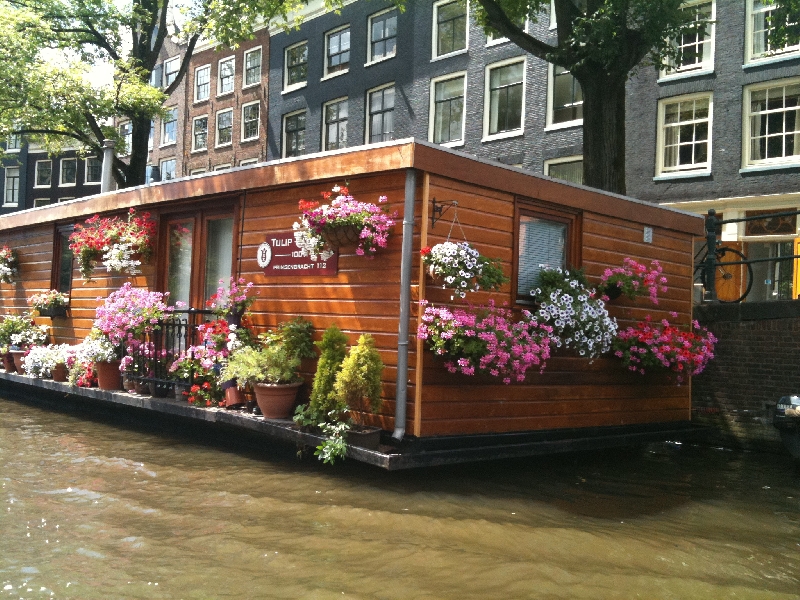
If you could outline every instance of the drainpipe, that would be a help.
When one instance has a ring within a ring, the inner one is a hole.
[[[416,173],[415,169],[406,169],[406,175],[401,258],[400,305],[398,339],[396,393],[395,428],[392,437],[398,441],[403,439],[405,432],[407,405],[408,377],[408,355],[411,288],[412,258],[412,247],[414,228]]]
[[[103,157],[101,179],[101,193],[111,192],[113,188],[112,165],[114,153],[115,141],[106,138],[103,142]]]

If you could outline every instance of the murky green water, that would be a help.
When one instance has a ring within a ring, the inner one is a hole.
[[[736,453],[691,447],[659,446],[644,452],[532,459],[391,474],[353,463],[331,468],[283,454],[251,453],[202,444],[202,440],[158,435],[0,400],[0,598],[225,598],[350,599],[673,598],[800,598],[800,475],[787,457]]]

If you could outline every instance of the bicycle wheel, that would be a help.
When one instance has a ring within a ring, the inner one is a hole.
[[[728,247],[721,247],[716,250],[715,286],[718,301],[725,303],[734,303],[743,301],[751,290],[753,283],[753,271],[751,264],[740,264],[726,265],[725,262],[735,262],[747,260],[744,254],[738,250]]]

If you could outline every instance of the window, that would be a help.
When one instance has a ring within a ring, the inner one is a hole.
[[[77,159],[61,159],[60,163],[61,164],[59,186],[74,186],[76,183]]]
[[[225,164],[221,164],[214,166],[213,170],[216,171],[221,171],[226,170],[231,168],[231,163],[223,163]]]
[[[323,110],[324,115],[323,146],[323,150],[333,150],[347,147],[348,100],[343,98],[326,103]]]
[[[258,158],[253,158],[249,159],[244,159],[240,161],[239,165],[241,166],[245,166],[253,164],[255,164],[258,162]]]
[[[174,82],[177,76],[180,66],[180,57],[175,57],[177,58],[170,59],[164,62],[164,67],[163,74],[164,80],[163,87],[166,88]]]
[[[305,153],[305,139],[306,117],[306,110],[293,113],[284,116],[283,123],[283,157],[292,157],[299,156]]]
[[[126,122],[119,126],[120,135],[124,144],[124,148],[121,151],[120,155],[123,156],[130,154],[132,142],[132,122]]]
[[[97,184],[101,182],[102,174],[102,160],[95,157],[89,157],[86,159],[85,172],[85,184]]]
[[[36,177],[34,187],[50,187],[52,183],[52,160],[44,160],[42,161],[37,161],[35,167]]]
[[[150,127],[148,135],[148,150],[152,150],[153,149],[153,145],[155,130],[155,121],[151,119],[150,123]]]
[[[499,32],[491,31],[486,36],[486,44],[487,46],[499,44],[508,42],[510,40],[506,37],[502,36]],[[523,18],[513,21],[520,28],[527,33],[527,20],[524,16]]]
[[[33,206],[35,207],[39,207],[46,206],[53,204],[53,199],[49,198],[35,198],[33,202]]]
[[[748,302],[787,300],[797,299],[797,291],[793,289],[795,260],[777,260],[781,257],[788,257],[795,254],[792,240],[785,240],[770,242],[747,242],[745,251],[748,259],[762,260],[752,264],[753,274],[753,283],[752,288],[747,298]]]
[[[202,174],[207,172],[207,169],[203,168],[197,168],[199,169],[194,169],[190,171],[190,175],[197,175]]]
[[[467,3],[462,0],[444,0],[433,4],[433,58],[441,57],[467,49]]]
[[[159,64],[154,66],[150,76],[150,80],[149,84],[153,87],[157,88],[161,88],[163,83],[163,64]]]
[[[207,150],[208,119],[208,116],[193,117],[192,136],[192,151]]]
[[[57,229],[54,247],[55,254],[53,262],[53,270],[51,276],[51,288],[65,294],[70,294],[73,275],[73,253],[70,247],[69,237],[73,231],[73,226],[62,226]]]
[[[160,162],[160,171],[161,181],[171,180],[176,178],[176,159],[172,158],[173,159],[165,159]]]
[[[167,110],[162,123],[161,146],[163,146],[176,143],[177,135],[177,123],[178,109],[176,107]]]
[[[287,91],[301,87],[305,85],[307,80],[307,74],[308,52],[307,42],[305,41],[287,48],[285,52],[284,86],[284,90]]]
[[[390,9],[390,10],[379,13],[370,17],[368,22],[369,30],[369,38],[368,62],[373,62],[392,57],[396,54],[397,22],[397,9]]]
[[[714,22],[714,17],[715,1],[696,0],[692,2],[687,2],[682,10],[693,12],[695,22],[707,21],[705,34],[698,32],[687,34],[672,41],[672,45],[680,52],[679,58],[670,60],[668,68],[663,75],[669,75],[687,72],[713,70],[714,60],[713,54],[714,44]]]
[[[256,85],[261,82],[262,66],[262,51],[260,47],[252,50],[247,51],[244,56],[245,70],[245,76],[244,87]]]
[[[256,101],[242,106],[242,141],[256,139],[259,137],[260,125],[260,102]]]
[[[16,134],[12,133],[6,139],[6,150],[10,151],[17,150],[21,149],[22,137],[20,134]]]
[[[229,109],[217,112],[216,119],[216,146],[218,147],[232,144],[233,112],[233,109]]]
[[[431,95],[429,139],[438,144],[452,145],[459,142],[463,142],[465,114],[464,107],[466,73],[453,74],[432,80],[431,85]]]
[[[547,127],[560,127],[581,125],[583,117],[583,99],[581,86],[568,70],[560,66],[551,64],[549,68],[548,104]]]
[[[516,135],[522,131],[523,126],[524,70],[525,64],[524,60],[513,59],[487,66],[486,71],[485,109],[484,114],[484,138],[492,136],[504,137],[508,135]]]
[[[771,29],[770,22],[771,16],[775,9],[775,5],[762,0],[746,0],[748,14],[746,50],[746,62],[767,58],[776,55],[800,52],[800,44],[793,45],[780,48],[773,48],[768,40]]]
[[[744,160],[745,165],[763,165],[792,163],[796,164],[800,162],[800,80],[789,80],[784,82],[774,82],[749,87],[745,89],[744,100],[745,129]]]
[[[206,65],[195,69],[195,84],[194,101],[197,102],[208,100],[210,93],[210,65]]]
[[[710,139],[712,112],[712,95],[694,95],[662,100],[659,104],[658,159],[656,175],[689,171],[693,172],[710,171]]]
[[[233,92],[234,88],[235,62],[235,56],[219,61],[219,66],[217,95],[221,95]]]
[[[552,178],[579,184],[583,184],[583,161],[582,156],[571,156],[561,158],[546,160],[544,164],[544,174]]]
[[[5,179],[3,204],[7,206],[14,206],[18,205],[19,199],[20,171],[19,167],[7,167],[5,170]]]
[[[326,45],[325,76],[345,72],[349,69],[350,51],[350,28],[348,26],[326,34]]]
[[[367,130],[366,135],[367,143],[375,143],[393,139],[393,121],[395,97],[395,89],[393,84],[374,90],[368,92],[367,123]]]

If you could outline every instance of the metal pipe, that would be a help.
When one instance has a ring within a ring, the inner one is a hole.
[[[709,209],[708,214],[705,220],[705,226],[707,253],[705,261],[704,272],[705,300],[711,302],[717,302],[716,285],[715,279],[716,271],[716,251],[717,247],[716,238],[716,230],[718,225],[718,221],[715,209]]]
[[[404,438],[407,410],[408,374],[408,355],[412,265],[413,261],[412,252],[414,225],[416,182],[416,171],[410,167],[406,172],[402,238],[400,281],[400,305],[399,318],[396,387],[395,428],[392,437],[400,442]]]
[[[115,140],[105,139],[103,142],[103,156],[101,176],[101,193],[112,192],[113,186],[112,165],[114,154]]]

